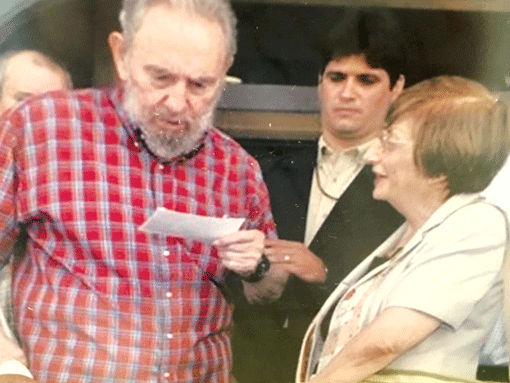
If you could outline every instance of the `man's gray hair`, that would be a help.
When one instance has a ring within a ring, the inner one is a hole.
[[[119,17],[120,22],[125,40],[129,46],[132,42],[136,33],[140,27],[143,19],[149,7],[155,4],[162,3],[166,3],[172,7],[193,14],[199,15],[208,19],[216,21],[221,25],[227,39],[227,51],[232,59],[237,51],[236,34],[236,18],[228,0],[123,0],[123,5]]]
[[[66,85],[69,90],[73,88],[72,78],[69,72],[63,67],[49,57],[35,50],[10,50],[0,54],[0,97],[2,96],[4,85],[7,78],[7,68],[10,61],[13,57],[22,54],[29,54],[34,64],[51,70],[56,73],[60,73],[65,80]]]

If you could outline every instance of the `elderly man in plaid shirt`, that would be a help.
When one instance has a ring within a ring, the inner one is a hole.
[[[21,227],[28,235],[26,254],[14,260],[13,294],[15,319],[32,374],[39,382],[229,382],[231,378],[230,330],[233,310],[224,281],[232,271],[241,277],[248,300],[273,300],[280,294],[288,275],[269,263],[263,254],[263,239],[276,237],[267,194],[257,163],[234,141],[211,126],[212,115],[235,51],[235,18],[226,0],[124,0],[120,18],[123,33],[114,32],[108,37],[121,85],[111,90],[84,90],[52,93],[33,98],[15,109],[0,126],[0,246],[7,255]],[[144,232],[138,228],[159,207],[202,216],[243,218],[245,222],[241,231],[218,238],[213,242]],[[5,375],[0,381],[25,381],[21,376]]]

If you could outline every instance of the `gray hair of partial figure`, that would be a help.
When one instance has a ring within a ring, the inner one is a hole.
[[[149,7],[156,4],[167,4],[174,8],[218,22],[221,26],[227,39],[227,51],[232,59],[237,51],[237,47],[236,36],[237,38],[236,25],[237,21],[230,4],[227,0],[123,0],[123,5],[119,17],[120,22],[125,40],[129,46],[132,42],[136,33],[140,27],[143,19]]]
[[[38,51],[32,50],[10,50],[0,55],[0,97],[2,96],[4,85],[7,78],[7,68],[10,60],[17,55],[27,53],[29,54],[34,64],[48,69],[56,73],[60,73],[64,79],[68,89],[72,89],[73,87],[72,79],[70,73],[64,68],[51,58]]]

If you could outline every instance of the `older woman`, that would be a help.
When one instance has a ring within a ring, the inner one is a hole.
[[[390,112],[387,126],[376,145],[366,154],[375,174],[374,198],[389,201],[406,219],[405,224],[353,271],[330,296],[310,326],[303,343],[297,377],[298,382],[338,383],[363,381],[372,382],[438,382],[451,379],[474,379],[481,347],[502,309],[502,264],[507,242],[507,218],[501,210],[485,201],[478,193],[486,187],[502,165],[508,153],[510,142],[507,108],[478,83],[457,77],[438,77],[420,83],[404,91]]]

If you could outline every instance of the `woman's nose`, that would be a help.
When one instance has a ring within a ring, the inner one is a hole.
[[[364,160],[365,162],[373,165],[373,164],[377,163],[380,159],[380,154],[382,151],[381,139],[376,139],[374,143],[370,146],[364,156]]]

